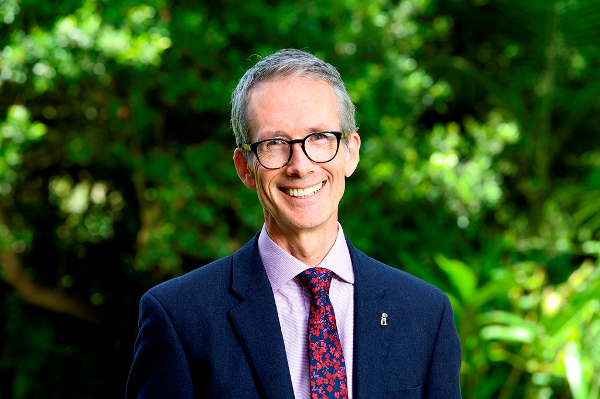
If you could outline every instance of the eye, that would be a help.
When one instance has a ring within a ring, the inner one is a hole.
[[[325,132],[320,132],[318,133],[314,133],[309,136],[308,139],[309,142],[315,142],[320,141],[320,142],[324,141],[328,141],[332,139],[332,138],[335,139],[335,135]]]
[[[310,140],[315,141],[326,139],[330,136],[331,136],[331,134],[325,133],[316,133],[310,136]]]
[[[280,139],[273,139],[271,140],[270,140],[265,143],[267,147],[271,148],[282,147],[280,146],[284,146],[288,143],[284,140]]]

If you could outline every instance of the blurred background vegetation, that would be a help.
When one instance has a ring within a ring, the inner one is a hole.
[[[463,398],[598,398],[600,379],[600,101],[600,3],[596,0],[339,0],[334,2],[250,0],[193,1],[139,0],[0,0],[0,398],[122,398],[133,351],[139,297],[153,285],[235,251],[262,226],[262,213],[255,194],[240,183],[232,163],[234,141],[228,124],[229,96],[241,75],[261,56],[286,47],[305,49],[338,67],[357,106],[363,145],[359,169],[349,182],[341,211],[341,222],[351,241],[365,253],[435,284],[450,296],[463,349],[462,386]]]

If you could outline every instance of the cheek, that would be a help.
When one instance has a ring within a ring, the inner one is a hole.
[[[345,190],[345,177],[341,175],[340,180],[337,184],[337,189],[339,193],[340,199],[343,194]]]
[[[271,192],[272,191],[270,186],[271,180],[269,176],[265,176],[260,174],[257,174],[257,181],[256,179],[257,187],[257,191],[259,198],[263,204],[265,199],[267,201]]]
[[[337,192],[340,196],[344,193],[345,189],[345,178],[346,180],[345,172],[345,168],[343,163],[334,175],[335,179],[334,183],[336,194]]]

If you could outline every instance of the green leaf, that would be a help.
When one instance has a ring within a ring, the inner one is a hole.
[[[500,323],[523,328],[533,331],[536,335],[541,335],[545,333],[544,327],[535,323],[524,319],[514,314],[504,311],[497,310],[493,311],[487,312],[479,316],[480,322],[485,323]]]
[[[592,299],[580,305],[577,307],[573,306],[576,313],[564,323],[554,335],[553,340],[558,343],[563,342],[572,336],[577,335],[581,324],[592,317],[597,313],[600,306],[600,303],[598,299]]]
[[[507,293],[510,288],[510,284],[503,280],[498,281],[491,281],[482,286],[478,288],[475,294],[474,301],[474,306],[479,307],[497,298],[506,297]]]
[[[446,258],[441,254],[435,256],[435,261],[448,276],[452,284],[459,292],[463,301],[470,301],[473,299],[475,292],[477,283],[477,279],[474,273],[467,265],[460,261],[456,260],[450,260]]]
[[[530,343],[535,339],[536,335],[532,329],[520,326],[509,326],[493,325],[484,327],[481,331],[481,335],[484,339],[489,340],[497,339],[496,340]]]
[[[566,344],[563,360],[567,378],[573,399],[589,399],[588,393],[589,391],[586,381],[583,364],[582,366],[581,350],[580,346],[576,341],[571,341]]]
[[[38,122],[37,123],[33,123],[29,128],[27,132],[27,134],[28,138],[33,140],[41,137],[46,134],[47,130],[47,126],[42,123]]]

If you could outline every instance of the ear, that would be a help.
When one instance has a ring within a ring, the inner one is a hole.
[[[248,188],[252,189],[256,188],[256,182],[255,178],[254,173],[250,168],[242,150],[239,148],[235,148],[233,159],[235,166],[238,175],[242,181]]]
[[[345,176],[350,177],[354,172],[359,162],[359,151],[361,143],[360,137],[357,132],[352,132],[348,137],[348,146],[347,151],[345,155]]]

